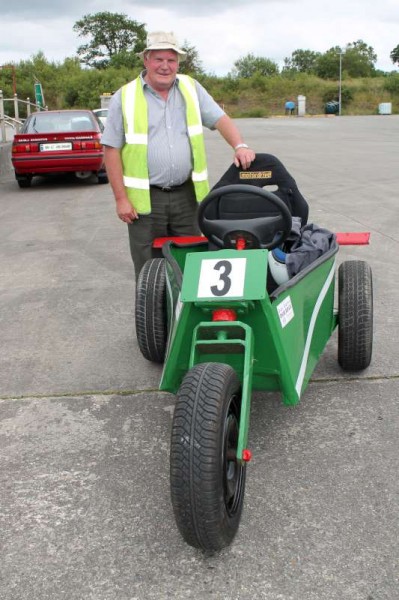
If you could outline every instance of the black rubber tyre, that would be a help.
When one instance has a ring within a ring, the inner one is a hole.
[[[109,182],[107,173],[104,171],[102,171],[97,173],[98,184],[108,184]]]
[[[218,363],[203,363],[195,366],[187,373],[178,392],[172,428],[170,464],[171,490],[172,504],[177,525],[184,539],[189,545],[210,552],[217,551],[230,544],[238,529],[242,510],[245,487],[246,465],[238,462],[236,458],[239,418],[241,403],[241,387],[235,372],[230,366]]]
[[[32,177],[29,176],[23,177],[22,176],[17,178],[17,182],[20,188],[27,188],[31,187]]]
[[[358,371],[367,368],[371,362],[373,338],[373,304],[372,275],[370,267],[365,261],[345,261],[340,265],[338,273],[339,305],[338,352],[338,361],[343,369],[349,371]]]
[[[136,288],[135,314],[136,334],[140,351],[146,359],[154,362],[161,363],[164,361],[167,339],[166,283],[165,268],[165,262],[163,258],[150,259],[145,263],[139,275]]]

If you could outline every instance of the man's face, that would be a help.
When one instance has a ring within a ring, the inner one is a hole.
[[[174,82],[178,68],[178,56],[176,52],[172,50],[151,50],[144,56],[144,66],[147,72],[146,77],[147,82],[156,90],[162,90],[169,89]]]

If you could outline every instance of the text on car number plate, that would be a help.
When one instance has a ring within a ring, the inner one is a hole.
[[[65,143],[55,143],[41,144],[40,146],[40,150],[43,151],[48,151],[67,150],[71,150],[72,148],[72,143],[68,142],[63,142]]]

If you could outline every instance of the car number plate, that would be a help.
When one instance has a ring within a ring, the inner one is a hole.
[[[72,150],[72,143],[70,142],[62,142],[58,143],[50,143],[40,144],[40,150],[43,151],[51,151],[68,150]]]

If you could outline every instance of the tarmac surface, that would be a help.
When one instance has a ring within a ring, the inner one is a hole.
[[[232,547],[210,557],[184,544],[175,525],[169,494],[169,443],[174,396],[157,391],[161,368],[146,361],[138,351],[134,328],[134,283],[126,229],[117,219],[110,187],[68,178],[35,179],[31,189],[20,190],[9,170],[0,177],[0,295],[1,301],[0,324],[0,599],[5,600],[206,600],[395,600],[399,599],[398,360],[399,302],[398,265],[399,115],[367,117],[245,119],[237,121],[247,143],[257,151],[276,154],[292,174],[310,206],[310,221],[336,231],[371,231],[370,246],[341,247],[338,260],[365,259],[373,270],[375,311],[374,352],[371,366],[361,374],[345,373],[338,367],[336,332],[328,344],[299,406],[283,407],[278,394],[253,394],[249,446],[255,456],[249,465],[243,519]],[[206,134],[211,183],[215,183],[229,165],[233,155],[217,132]]]

